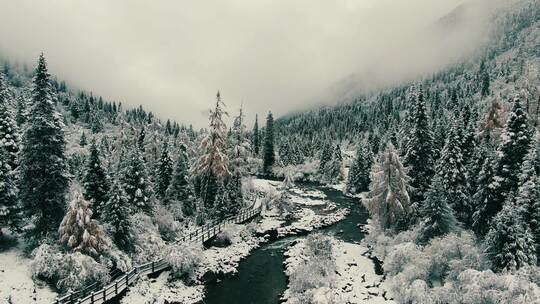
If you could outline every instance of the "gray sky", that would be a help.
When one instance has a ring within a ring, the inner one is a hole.
[[[288,112],[327,102],[333,102],[373,87],[402,81],[436,70],[470,52],[484,34],[484,29],[476,24],[485,11],[483,7],[465,15],[458,25],[446,27],[436,22],[460,4],[471,0],[342,0],[338,1],[306,0],[255,0],[188,1],[98,0],[90,1],[54,0],[0,0],[0,52],[12,60],[25,61],[33,64],[41,51],[45,52],[51,72],[72,85],[129,105],[142,105],[162,118],[170,118],[199,127],[206,124],[208,111],[219,88],[230,112],[236,112],[243,100],[250,123],[257,112],[261,117],[270,109],[278,116]]]

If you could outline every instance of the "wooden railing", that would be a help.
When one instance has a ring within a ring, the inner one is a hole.
[[[100,304],[115,297],[135,282],[137,278],[164,270],[169,266],[165,258],[143,264],[135,266],[128,272],[120,276],[115,275],[112,281],[104,286],[95,283],[83,289],[69,293],[55,300],[53,304]],[[213,221],[199,228],[176,239],[174,243],[199,241],[203,243],[219,234],[226,224],[235,223],[242,223],[260,214],[260,209],[243,209],[235,216],[228,217],[221,221]]]

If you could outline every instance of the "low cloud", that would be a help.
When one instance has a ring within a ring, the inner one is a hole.
[[[370,0],[314,1],[305,0],[275,1],[266,0],[188,1],[99,0],[90,1],[52,0],[48,1],[0,0],[0,53],[10,59],[33,64],[41,51],[45,52],[52,72],[72,85],[133,106],[141,104],[162,118],[170,118],[199,127],[206,124],[206,111],[212,103],[219,88],[230,112],[235,112],[242,102],[252,121],[255,112],[263,115],[270,110],[279,115],[323,102],[334,102],[372,88],[399,82],[434,71],[472,52],[485,38],[486,30],[483,21],[494,1],[438,0]],[[453,11],[463,3],[470,9]],[[441,19],[454,11],[453,18]]]

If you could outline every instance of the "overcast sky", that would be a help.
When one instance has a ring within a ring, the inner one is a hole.
[[[323,103],[330,103],[373,87],[406,80],[436,70],[469,52],[484,33],[476,23],[483,8],[468,14],[462,27],[452,25],[451,34],[440,35],[439,29],[433,32],[434,24],[460,4],[471,0],[341,0],[337,1],[293,0],[148,1],[138,0],[113,1],[109,0],[78,1],[70,0],[0,0],[0,53],[12,60],[34,63],[41,50],[48,59],[50,71],[73,86],[91,91],[108,99],[120,101],[127,105],[142,105],[162,119],[170,118],[200,127],[206,124],[208,110],[214,100],[216,92],[219,88],[230,112],[236,112],[242,102],[251,122],[254,114],[264,115],[270,110],[277,115]]]

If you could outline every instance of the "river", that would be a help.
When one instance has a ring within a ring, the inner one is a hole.
[[[284,273],[284,252],[287,248],[298,236],[292,236],[268,243],[253,251],[251,255],[239,264],[237,275],[226,278],[215,284],[207,285],[204,303],[209,304],[224,304],[228,303],[243,304],[276,304],[280,302],[280,298],[287,286],[287,278]],[[300,189],[311,190],[319,190],[326,194],[328,200],[333,202],[339,207],[350,209],[350,214],[343,220],[333,225],[319,230],[325,234],[334,236],[338,239],[348,242],[360,242],[364,236],[357,224],[365,224],[369,216],[367,210],[354,198],[347,197],[340,191],[327,187],[311,184],[297,184]]]

